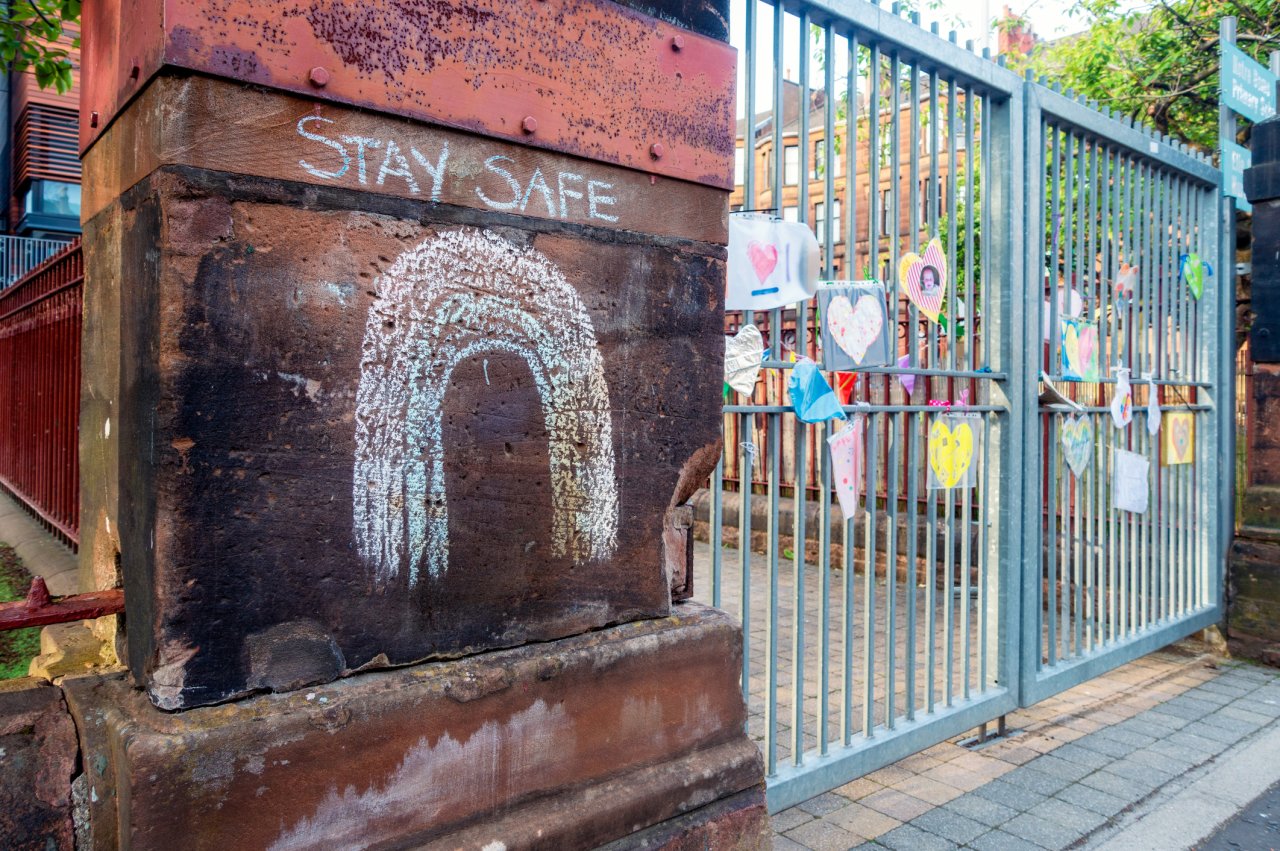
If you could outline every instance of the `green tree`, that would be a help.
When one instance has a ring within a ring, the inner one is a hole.
[[[1014,66],[1026,67],[1119,113],[1204,150],[1213,151],[1217,144],[1219,45],[1219,20],[1224,16],[1238,17],[1238,46],[1265,66],[1271,51],[1280,48],[1280,3],[1275,0],[1160,0],[1133,10],[1119,0],[1078,0],[1070,13],[1089,25],[1087,32],[1038,44],[1029,57],[1010,57]],[[1018,23],[1015,19],[1001,23],[1006,26]]]
[[[71,89],[73,67],[68,50],[58,44],[58,40],[64,35],[65,24],[78,22],[81,11],[81,0],[9,0],[0,19],[0,57],[14,71],[21,72],[31,69],[39,86],[43,88],[53,87],[60,93],[65,93]],[[79,48],[79,35],[68,33],[72,38],[72,47]]]

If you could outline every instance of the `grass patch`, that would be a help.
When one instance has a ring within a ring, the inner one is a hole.
[[[9,679],[27,676],[31,659],[39,654],[40,627],[0,631],[0,679]],[[11,602],[21,600],[26,596],[33,578],[22,565],[21,560],[13,548],[0,542],[0,602]]]

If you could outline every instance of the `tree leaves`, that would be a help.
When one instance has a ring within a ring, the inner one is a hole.
[[[12,0],[0,21],[0,60],[17,72],[31,70],[40,88],[53,88],[63,95],[72,88],[74,69],[67,46],[78,48],[81,42],[78,33],[65,31],[65,24],[78,23],[81,12],[81,3],[77,0]]]
[[[1238,46],[1265,66],[1271,50],[1280,49],[1280,4],[1272,0],[1160,0],[1138,11],[1125,11],[1117,0],[1078,0],[1071,14],[1089,22],[1088,32],[1039,44],[1030,57],[1010,64],[1028,67],[1104,106],[1209,152],[1216,148],[1218,128],[1218,22],[1223,15],[1235,15],[1239,20]]]

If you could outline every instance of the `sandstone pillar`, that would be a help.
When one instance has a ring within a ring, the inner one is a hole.
[[[718,457],[724,258],[734,133],[734,52],[726,45],[727,4],[585,0],[298,4],[284,0],[104,0],[85,9],[82,143],[85,166],[86,318],[83,570],[97,581],[123,574],[128,678],[80,681],[66,692],[84,738],[95,847],[589,847],[643,835],[650,846],[693,838],[753,848],[766,834],[758,753],[744,735],[736,627],[718,612],[689,604],[689,499]]]
[[[1232,548],[1230,625],[1235,630],[1272,641],[1280,641],[1280,119],[1274,118],[1254,126],[1251,143],[1253,167],[1245,172],[1245,188],[1253,208],[1252,297],[1254,315],[1250,331],[1250,351],[1255,365],[1248,405],[1250,415],[1246,424],[1248,468],[1245,473],[1242,528]]]

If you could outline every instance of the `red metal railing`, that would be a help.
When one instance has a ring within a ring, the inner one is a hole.
[[[0,294],[0,484],[34,513],[50,531],[74,548],[79,544],[79,477],[78,432],[80,403],[81,339],[84,267],[81,247],[77,240]]]

